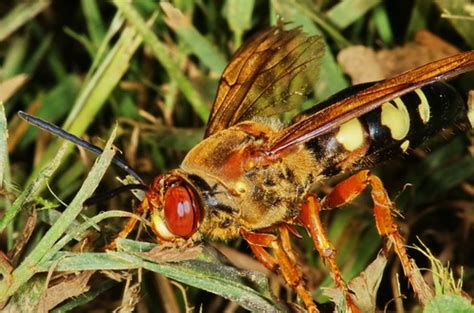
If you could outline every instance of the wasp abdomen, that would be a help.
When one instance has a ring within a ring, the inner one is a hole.
[[[399,153],[404,153],[422,143],[429,137],[452,124],[460,115],[467,112],[465,103],[459,93],[451,86],[442,82],[437,82],[418,89],[392,101],[384,104],[379,108],[361,117],[368,129],[370,138],[370,147],[368,152],[360,161],[365,164],[376,163]]]
[[[350,120],[334,131],[310,141],[306,145],[313,153],[317,162],[322,162],[326,165],[323,175],[331,176],[344,170],[369,166],[375,163],[389,159],[419,145],[430,136],[453,123],[459,115],[467,115],[467,106],[458,92],[448,84],[441,82],[436,82],[413,91],[386,103],[376,109],[357,118]],[[347,96],[371,85],[370,83],[352,87],[344,90],[317,106],[318,110],[329,106],[340,98]],[[313,112],[317,110],[313,108],[303,113]]]

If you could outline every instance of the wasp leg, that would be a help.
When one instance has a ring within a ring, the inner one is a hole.
[[[324,207],[335,208],[345,204],[349,202],[357,196],[369,185],[372,187],[371,194],[374,204],[373,210],[377,229],[380,236],[385,236],[394,247],[395,252],[400,260],[403,270],[419,300],[423,303],[432,298],[433,293],[422,277],[415,262],[408,256],[402,235],[399,233],[397,225],[392,215],[393,204],[390,200],[381,180],[376,176],[371,174],[367,169],[359,172],[338,184],[331,193],[326,196],[322,203]]]
[[[319,254],[330,268],[336,286],[344,292],[346,303],[352,312],[361,312],[354,303],[348,288],[344,280],[343,280],[341,272],[335,260],[335,249],[329,239],[320,219],[320,213],[321,207],[317,196],[310,194],[306,196],[298,218],[310,235]]]
[[[278,272],[278,263],[275,258],[264,249],[264,247],[269,247],[272,242],[277,240],[277,236],[272,234],[260,233],[253,232],[248,230],[244,228],[240,228],[240,232],[242,236],[247,242],[253,253],[259,262],[263,264],[266,268],[273,272]]]
[[[117,245],[116,243],[117,239],[122,238],[126,238],[133,230],[139,218],[138,217],[145,213],[148,209],[148,202],[146,198],[145,198],[140,205],[135,209],[134,214],[135,216],[129,218],[126,224],[123,228],[114,238],[111,242],[104,247],[104,250],[111,250],[115,249]]]
[[[289,240],[288,228],[284,225],[278,227],[280,235],[276,236],[271,234],[259,233],[253,232],[242,228],[241,233],[243,237],[248,243],[255,256],[265,267],[274,272],[280,272],[289,286],[294,289],[303,302],[308,311],[315,313],[319,312],[314,302],[310,293],[306,287],[302,272],[295,260],[295,256]],[[270,248],[273,254],[271,254],[264,248]]]

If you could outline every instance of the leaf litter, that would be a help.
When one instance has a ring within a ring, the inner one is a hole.
[[[362,83],[381,80],[441,58],[458,53],[459,50],[439,37],[426,30],[422,30],[417,33],[413,42],[406,43],[405,45],[391,49],[382,49],[377,51],[372,48],[358,45],[341,50],[337,57],[339,63],[347,74],[351,77],[353,84],[357,84]]]

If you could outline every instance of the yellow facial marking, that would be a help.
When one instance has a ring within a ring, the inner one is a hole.
[[[336,135],[336,139],[345,149],[349,151],[353,151],[362,146],[364,142],[364,129],[359,119],[355,118],[341,125],[339,130]]]
[[[155,231],[159,234],[160,238],[170,241],[176,237],[171,233],[163,220],[159,215],[158,213],[154,213],[151,217],[151,221]]]
[[[423,123],[424,124],[425,124],[429,121],[430,117],[430,107],[428,101],[426,97],[421,89],[415,89],[416,94],[417,94],[421,101],[418,107],[418,112]]]
[[[409,147],[410,142],[409,140],[405,140],[400,146],[401,150],[404,152],[406,152]]]
[[[394,140],[402,140],[408,134],[410,127],[410,121],[409,114],[405,105],[399,97],[394,100],[395,105],[389,102],[382,105],[381,118],[381,124],[389,128],[391,135]]]

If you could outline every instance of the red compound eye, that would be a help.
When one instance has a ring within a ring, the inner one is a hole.
[[[189,238],[196,230],[199,218],[199,213],[198,208],[194,200],[194,195],[191,190],[190,190],[184,186],[172,186],[165,191],[164,202],[164,211],[165,221],[168,228],[174,235],[184,238]]]

